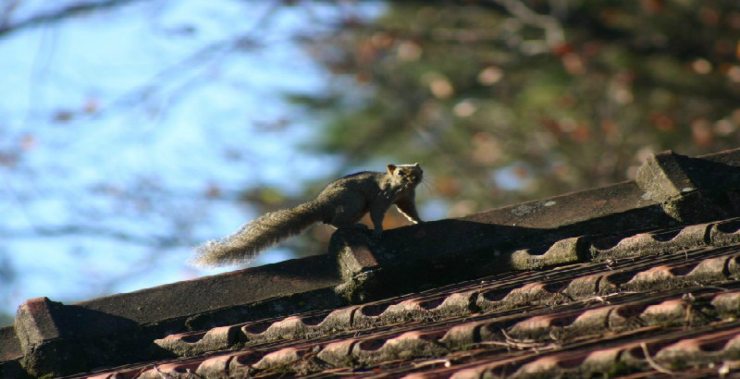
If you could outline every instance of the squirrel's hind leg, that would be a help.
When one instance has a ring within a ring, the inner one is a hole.
[[[330,225],[331,225],[338,229],[353,229],[360,232],[365,233],[370,233],[370,229],[366,224],[359,223],[361,216],[357,217],[336,218],[331,221]]]
[[[350,227],[358,223],[360,219],[364,216],[367,211],[363,205],[358,202],[346,202],[341,206],[334,208],[334,213],[329,223],[338,228]]]

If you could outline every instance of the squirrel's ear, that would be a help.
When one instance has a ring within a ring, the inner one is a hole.
[[[387,166],[387,170],[388,174],[389,174],[393,175],[397,168],[394,164],[388,164]]]

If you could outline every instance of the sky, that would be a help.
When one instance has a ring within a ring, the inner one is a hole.
[[[111,11],[89,14],[52,25],[27,29],[0,39],[0,85],[4,90],[0,100],[0,152],[13,152],[0,157],[0,242],[0,264],[10,265],[16,276],[10,287],[0,288],[0,312],[12,314],[23,300],[44,295],[55,301],[73,302],[109,293],[124,292],[221,272],[235,268],[203,269],[189,264],[194,244],[230,233],[256,215],[234,199],[241,190],[266,184],[297,193],[302,183],[337,165],[334,157],[303,153],[299,146],[313,138],[311,124],[318,121],[284,101],[285,93],[320,91],[329,77],[290,36],[317,31],[316,20],[328,20],[345,10],[314,3],[309,7],[273,8],[274,1],[257,2],[184,0],[139,2]],[[65,3],[28,1],[12,15],[17,21],[48,6],[60,6]],[[290,257],[279,247],[259,257],[255,266]],[[372,17],[382,10],[380,2],[356,6],[363,17]],[[235,35],[245,35],[243,48],[222,42]],[[178,247],[159,254],[160,246],[174,236]]]

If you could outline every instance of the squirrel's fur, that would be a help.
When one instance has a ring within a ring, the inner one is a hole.
[[[415,223],[421,222],[415,204],[415,188],[422,181],[423,172],[419,164],[409,164],[397,165],[389,164],[386,172],[362,172],[346,176],[332,182],[314,199],[293,208],[268,213],[246,224],[234,234],[220,241],[210,241],[198,248],[197,263],[205,265],[219,265],[248,262],[262,250],[284,239],[300,232],[315,222],[323,222],[339,228],[353,226],[369,211],[374,228],[374,236],[379,237],[382,232],[382,220],[389,207],[394,204],[411,221]]]

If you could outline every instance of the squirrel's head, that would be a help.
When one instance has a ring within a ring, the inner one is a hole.
[[[413,164],[400,164],[396,165],[392,164],[387,164],[387,174],[396,182],[403,184],[404,186],[413,188],[421,182],[423,178],[423,171],[417,162]]]

